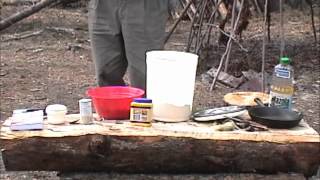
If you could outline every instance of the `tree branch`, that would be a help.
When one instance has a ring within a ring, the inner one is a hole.
[[[18,12],[14,14],[7,18],[0,21],[0,31],[1,31],[9,27],[15,23],[20,21],[28,17],[46,7],[54,3],[60,2],[60,0],[42,0],[42,1],[38,3],[33,6],[29,7],[24,10],[20,12]]]
[[[42,34],[44,30],[41,30],[37,31],[29,33],[17,34],[11,35],[8,37],[0,40],[3,42],[11,41],[14,40],[18,40],[25,39],[30,37],[35,36]]]

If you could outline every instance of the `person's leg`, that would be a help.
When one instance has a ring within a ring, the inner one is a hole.
[[[106,86],[125,85],[123,78],[127,68],[127,63],[124,52],[122,42],[121,44],[122,38],[120,35],[116,36],[105,34],[99,34],[91,33],[91,42],[93,57],[95,63],[96,75],[97,81],[99,86]]]
[[[93,58],[95,63],[96,75],[99,87],[100,86],[121,85],[125,85],[123,78],[127,68],[127,62],[125,54],[123,38],[120,29],[120,24],[117,10],[119,7],[118,0],[91,0],[89,4],[89,32],[91,41],[92,53]]]
[[[121,22],[126,52],[127,57],[129,66],[128,69],[129,73],[129,77],[131,86],[137,87],[142,89],[146,89],[146,52],[150,50],[156,50],[163,49],[164,44],[165,28],[166,23],[168,15],[168,0],[127,0],[125,4],[123,4],[121,11]]]

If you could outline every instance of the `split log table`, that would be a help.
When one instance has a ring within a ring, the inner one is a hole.
[[[89,125],[82,125],[72,124],[59,126],[55,125],[46,125],[43,131],[11,131],[8,126],[10,122],[10,117],[2,126],[0,132],[0,146],[6,170],[12,171],[29,170],[36,170],[70,172],[81,171],[96,171],[130,173],[255,173],[272,174],[280,172],[286,172],[300,173],[306,176],[314,175],[319,167],[320,159],[320,135],[306,123],[302,121],[299,126],[289,130],[279,130],[273,129],[263,132],[248,132],[240,130],[224,132],[214,131],[211,125],[191,122],[175,123],[153,123],[152,127],[136,127],[125,121],[120,123],[115,121],[99,122]],[[71,115],[67,118],[77,118],[76,115]]]

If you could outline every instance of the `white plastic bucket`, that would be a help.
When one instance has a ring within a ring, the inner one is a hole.
[[[153,108],[153,119],[168,122],[177,122],[189,120],[192,110],[196,72],[198,61],[198,56],[191,53],[172,51],[151,51],[146,53],[147,73],[147,97],[153,100],[154,107]]]

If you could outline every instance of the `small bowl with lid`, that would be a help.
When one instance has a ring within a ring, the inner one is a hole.
[[[47,106],[46,110],[48,123],[51,124],[64,124],[65,122],[65,117],[67,113],[67,107],[63,105],[59,104],[55,104]]]

